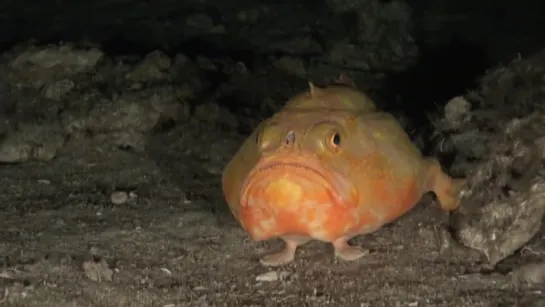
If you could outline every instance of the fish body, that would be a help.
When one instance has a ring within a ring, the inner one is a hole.
[[[348,240],[356,236],[370,233],[395,220],[413,208],[424,194],[431,191],[435,193],[442,208],[447,211],[456,209],[459,205],[459,190],[465,180],[452,178],[443,172],[439,164],[435,159],[424,157],[394,117],[388,113],[380,111],[369,97],[354,87],[338,85],[320,88],[310,84],[309,90],[295,96],[277,113],[262,122],[244,142],[225,168],[222,177],[222,188],[227,203],[233,215],[252,239],[258,241],[280,238],[285,242],[284,250],[261,257],[262,265],[276,266],[292,262],[297,247],[311,240],[333,243],[336,256],[347,261],[361,258],[366,252],[362,247],[348,245]]]

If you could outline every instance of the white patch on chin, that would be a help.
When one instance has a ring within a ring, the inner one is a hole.
[[[274,218],[270,218],[266,220],[261,220],[259,224],[260,228],[261,229],[266,232],[267,232],[271,231],[275,226],[276,228],[276,221]]]
[[[332,204],[317,204],[312,201],[306,201],[301,207],[299,220],[303,225],[307,226],[309,232],[308,235],[313,238],[322,241],[329,241],[329,234],[325,228],[324,229],[324,224],[327,217],[326,213],[330,208]],[[314,214],[314,219],[309,219],[310,212]]]

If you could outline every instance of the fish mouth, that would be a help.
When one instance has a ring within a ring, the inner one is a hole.
[[[332,204],[346,204],[350,202],[352,187],[346,179],[338,173],[331,169],[326,167],[315,157],[300,156],[296,157],[285,157],[280,156],[276,157],[263,158],[250,173],[242,186],[242,195],[241,203],[244,205],[251,205],[252,198],[259,198],[267,188],[273,185],[277,185],[276,192],[283,194],[278,196],[295,201],[326,201]],[[295,199],[296,190],[300,195],[300,199]]]

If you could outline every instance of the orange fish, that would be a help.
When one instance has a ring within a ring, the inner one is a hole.
[[[227,203],[235,218],[255,241],[281,238],[285,243],[283,250],[263,256],[260,261],[265,266],[279,266],[293,261],[297,247],[311,240],[331,242],[338,258],[348,261],[356,260],[367,252],[361,247],[349,245],[348,241],[353,237],[370,233],[393,221],[413,208],[425,193],[433,191],[445,212],[459,207],[459,192],[465,180],[453,179],[443,172],[437,160],[423,156],[394,117],[378,110],[370,98],[353,87],[338,85],[320,88],[310,83],[310,89],[295,96],[276,114],[262,122],[245,141],[224,170],[222,178],[222,188]]]

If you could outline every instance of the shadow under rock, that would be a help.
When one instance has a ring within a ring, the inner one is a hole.
[[[425,142],[424,153],[428,153],[432,146],[431,136],[434,128],[429,116],[441,110],[449,100],[466,92],[478,86],[478,80],[491,65],[490,61],[483,47],[468,42],[458,38],[453,38],[448,44],[437,46],[430,46],[423,43],[419,44],[421,55],[418,61],[412,66],[400,73],[389,76],[384,86],[385,92],[380,94],[389,110],[402,111],[408,118],[411,126],[420,134],[425,136]]]

